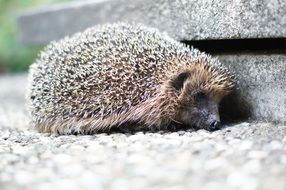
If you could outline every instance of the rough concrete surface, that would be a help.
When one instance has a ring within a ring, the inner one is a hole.
[[[285,86],[286,82],[286,54],[266,54],[250,53],[246,54],[236,53],[238,54],[218,55],[219,60],[225,65],[229,66],[230,70],[234,72],[237,76],[238,84],[238,89],[236,93],[228,98],[228,103],[231,108],[226,110],[228,112],[232,112],[231,114],[237,117],[251,118],[257,120],[273,121],[276,122],[286,123],[286,90]]]
[[[118,0],[98,1],[93,1],[75,2],[38,9],[20,14],[18,21],[18,26],[20,34],[20,39],[27,44],[40,44],[61,38],[68,34],[72,34],[94,25],[109,22],[125,21],[139,23],[143,23],[147,25],[159,28],[163,31],[167,31],[170,35],[178,40],[234,39],[257,38],[286,38],[286,0],[254,0],[250,1],[246,0],[228,0],[224,1],[220,0],[209,1],[193,0]]]
[[[26,81],[26,75],[11,76],[0,76],[0,190],[17,189],[21,190],[74,189],[125,189],[170,189],[174,190],[181,189],[256,190],[286,190],[286,126],[267,123],[242,123],[224,127],[223,129],[212,133],[203,130],[195,131],[189,131],[146,133],[139,132],[135,134],[101,134],[89,136],[57,136],[38,133],[30,129],[27,116],[24,107],[24,89]]]

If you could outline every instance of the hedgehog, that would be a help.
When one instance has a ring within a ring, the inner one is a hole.
[[[164,129],[185,127],[200,129],[215,130],[220,128],[220,118],[218,109],[220,100],[232,92],[235,85],[235,76],[215,58],[208,55],[171,38],[168,34],[157,29],[140,24],[115,23],[94,26],[55,42],[51,42],[40,54],[35,62],[30,66],[28,83],[27,104],[33,126],[40,132],[62,134],[93,134],[103,132],[108,132],[113,129],[127,130]]]

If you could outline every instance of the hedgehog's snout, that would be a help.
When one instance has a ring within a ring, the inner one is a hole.
[[[220,128],[221,124],[220,120],[218,119],[211,119],[209,125],[209,129],[213,131],[216,130],[218,130]]]
[[[205,128],[208,130],[212,131],[220,129],[221,125],[220,118],[217,106],[213,105],[212,108],[208,114],[205,122]]]

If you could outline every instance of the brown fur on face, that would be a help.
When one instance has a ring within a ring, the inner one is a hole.
[[[222,98],[230,93],[234,86],[234,82],[227,74],[213,66],[207,64],[203,61],[197,61],[191,66],[185,68],[185,71],[181,71],[171,79],[170,85],[175,87],[179,94],[177,103],[177,107],[176,112],[174,115],[174,120],[178,121],[184,125],[191,126],[198,128],[203,128],[209,130],[214,130],[219,128],[220,118],[218,110],[219,104]]]

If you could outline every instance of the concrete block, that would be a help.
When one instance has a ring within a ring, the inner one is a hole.
[[[242,119],[250,118],[251,119],[276,122],[286,123],[286,71],[286,54],[258,54],[252,53],[250,54],[244,54],[222,55],[218,56],[219,60],[237,74],[239,83],[238,86],[239,89],[222,103],[224,115],[229,115],[233,118]]]
[[[55,40],[84,29],[92,25],[110,22],[124,21],[140,23],[159,28],[163,31],[167,31],[170,35],[178,40],[232,39],[257,38],[286,38],[286,1],[284,0],[217,0],[210,1],[206,0],[117,0],[99,1],[91,1],[75,2],[39,9],[22,14],[18,19],[18,25],[21,41],[26,44],[44,44],[52,40]]]

